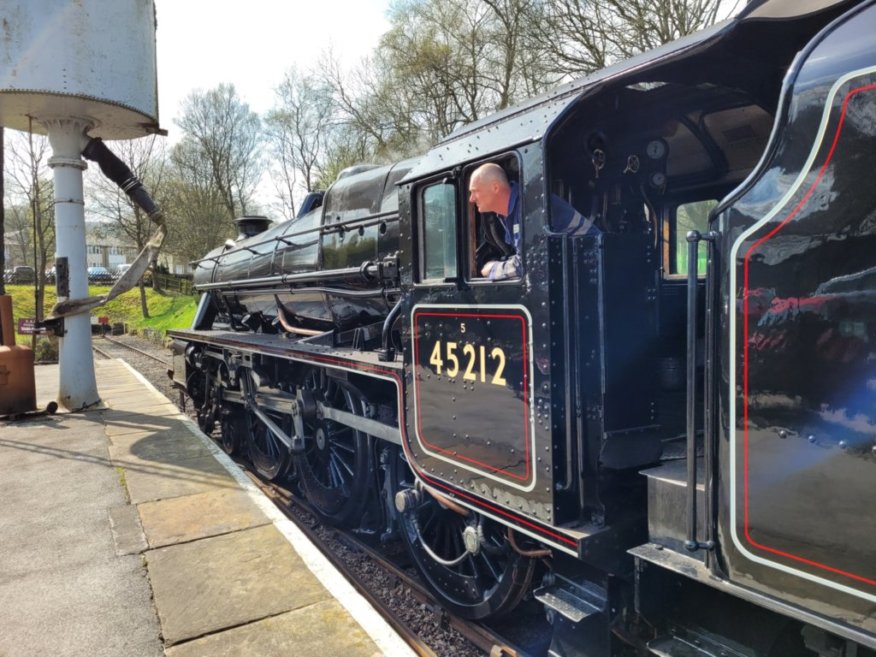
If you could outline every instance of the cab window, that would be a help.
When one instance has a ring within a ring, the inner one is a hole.
[[[456,189],[454,184],[442,181],[422,189],[420,197],[420,220],[422,243],[421,281],[443,281],[457,276],[456,232],[457,228],[456,205]]]
[[[505,262],[515,258],[518,263],[522,263],[523,254],[517,254],[513,243],[508,243],[507,239],[522,245],[522,234],[525,229],[522,219],[515,228],[509,221],[507,232],[505,223],[493,212],[481,212],[475,204],[469,201],[467,208],[465,243],[467,256],[466,274],[469,280],[482,282],[490,280],[482,272],[485,265],[490,262]],[[506,154],[473,164],[468,166],[464,173],[465,189],[470,190],[471,177],[476,169],[487,162],[496,164],[503,170],[508,183],[516,189],[519,217],[525,216],[523,209],[524,198],[519,186],[521,177],[520,164],[515,154]],[[493,280],[519,280],[522,272],[522,264],[514,268],[505,265],[505,271]]]
[[[710,213],[716,206],[718,201],[714,199],[708,199],[678,205],[671,210],[668,220],[664,226],[664,271],[668,277],[683,277],[687,275],[688,269],[688,247],[686,238],[688,231],[695,230],[702,233],[708,230],[708,218]],[[698,252],[697,265],[697,274],[701,277],[705,275],[706,267],[706,244],[700,243]]]

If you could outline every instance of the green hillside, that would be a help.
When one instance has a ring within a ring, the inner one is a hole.
[[[93,317],[104,316],[108,317],[111,324],[120,322],[127,324],[129,330],[139,330],[149,328],[162,332],[175,328],[186,328],[190,326],[196,309],[197,297],[159,293],[148,287],[146,293],[150,319],[144,319],[141,312],[139,290],[135,289],[121,295],[104,306],[92,311]],[[6,293],[13,297],[13,312],[16,323],[19,318],[35,317],[34,290],[31,285],[12,285],[6,284]],[[46,290],[45,312],[50,311],[56,300],[54,287]],[[89,286],[89,295],[104,294],[110,289],[106,286]],[[31,336],[16,336],[17,343],[30,344]]]

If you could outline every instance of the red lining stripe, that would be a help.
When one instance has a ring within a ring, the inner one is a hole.
[[[876,580],[830,566],[810,559],[770,547],[754,540],[750,533],[749,520],[749,341],[749,304],[748,300],[750,259],[757,248],[773,237],[789,223],[800,211],[808,201],[821,181],[835,153],[844,123],[848,104],[852,96],[862,92],[876,89],[875,83],[850,90],[844,99],[840,116],[835,135],[827,156],[815,180],[801,199],[780,224],[750,247],[746,253],[744,261],[743,310],[744,343],[743,348],[743,395],[744,475],[744,529],[745,537],[751,545],[768,552],[867,584],[876,586]]]
[[[420,478],[432,485],[446,490],[467,500],[476,507],[480,507],[502,516],[518,524],[526,526],[534,532],[577,549],[578,545],[574,539],[550,530],[500,507],[498,507],[465,493],[454,487],[432,479],[423,473],[417,466],[410,448],[409,439],[405,429],[405,424],[403,400],[399,398],[399,429],[402,439],[402,446],[408,457],[408,463]],[[396,381],[398,394],[402,395],[403,383],[401,376],[397,371],[355,361],[349,361],[334,357],[329,357],[312,354],[299,353],[294,356],[302,361],[324,363],[347,367],[351,369],[366,371],[391,377]],[[278,352],[274,355],[285,356],[291,354]],[[230,341],[226,341],[231,346],[240,346]]]

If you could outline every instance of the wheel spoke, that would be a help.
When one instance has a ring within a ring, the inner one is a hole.
[[[493,580],[498,580],[501,576],[501,569],[497,568],[494,564],[491,558],[482,550],[478,555],[481,560],[484,564],[488,570]]]
[[[422,524],[420,529],[421,533],[424,537],[430,536],[432,532],[432,528],[437,521],[437,514],[433,508],[426,519],[426,522]]]
[[[343,466],[344,470],[346,470],[350,477],[355,477],[355,471],[340,455],[335,452],[333,452],[331,456],[332,462],[335,463],[335,467]]]
[[[336,436],[333,436],[329,443],[333,449],[338,450],[344,451],[350,454],[355,454],[356,450],[354,446],[338,440]]]
[[[440,506],[434,499],[428,499],[417,511],[400,515],[403,525],[402,538],[406,541],[412,558],[423,579],[441,603],[455,613],[470,619],[485,619],[502,615],[512,610],[524,597],[529,590],[536,562],[511,550],[506,541],[504,527],[489,519],[475,515],[465,518]],[[412,487],[411,473],[402,453],[399,449],[396,453],[397,464],[393,471],[395,490],[400,491]],[[465,527],[473,521],[479,523],[484,532],[484,539],[477,555],[469,554],[465,547]]]
[[[342,483],[342,476],[334,460],[334,459],[329,458],[328,469],[332,486],[332,488],[340,488]]]

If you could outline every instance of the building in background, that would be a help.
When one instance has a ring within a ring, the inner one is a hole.
[[[86,222],[86,267],[104,267],[114,273],[120,265],[132,263],[138,254],[137,246],[107,230],[106,225],[99,222]],[[17,266],[33,266],[34,257],[31,236],[19,231],[10,231],[5,233],[4,253],[6,269],[10,270]],[[180,276],[189,276],[192,270],[187,260],[166,252],[162,251],[157,260],[159,268],[168,273]]]

